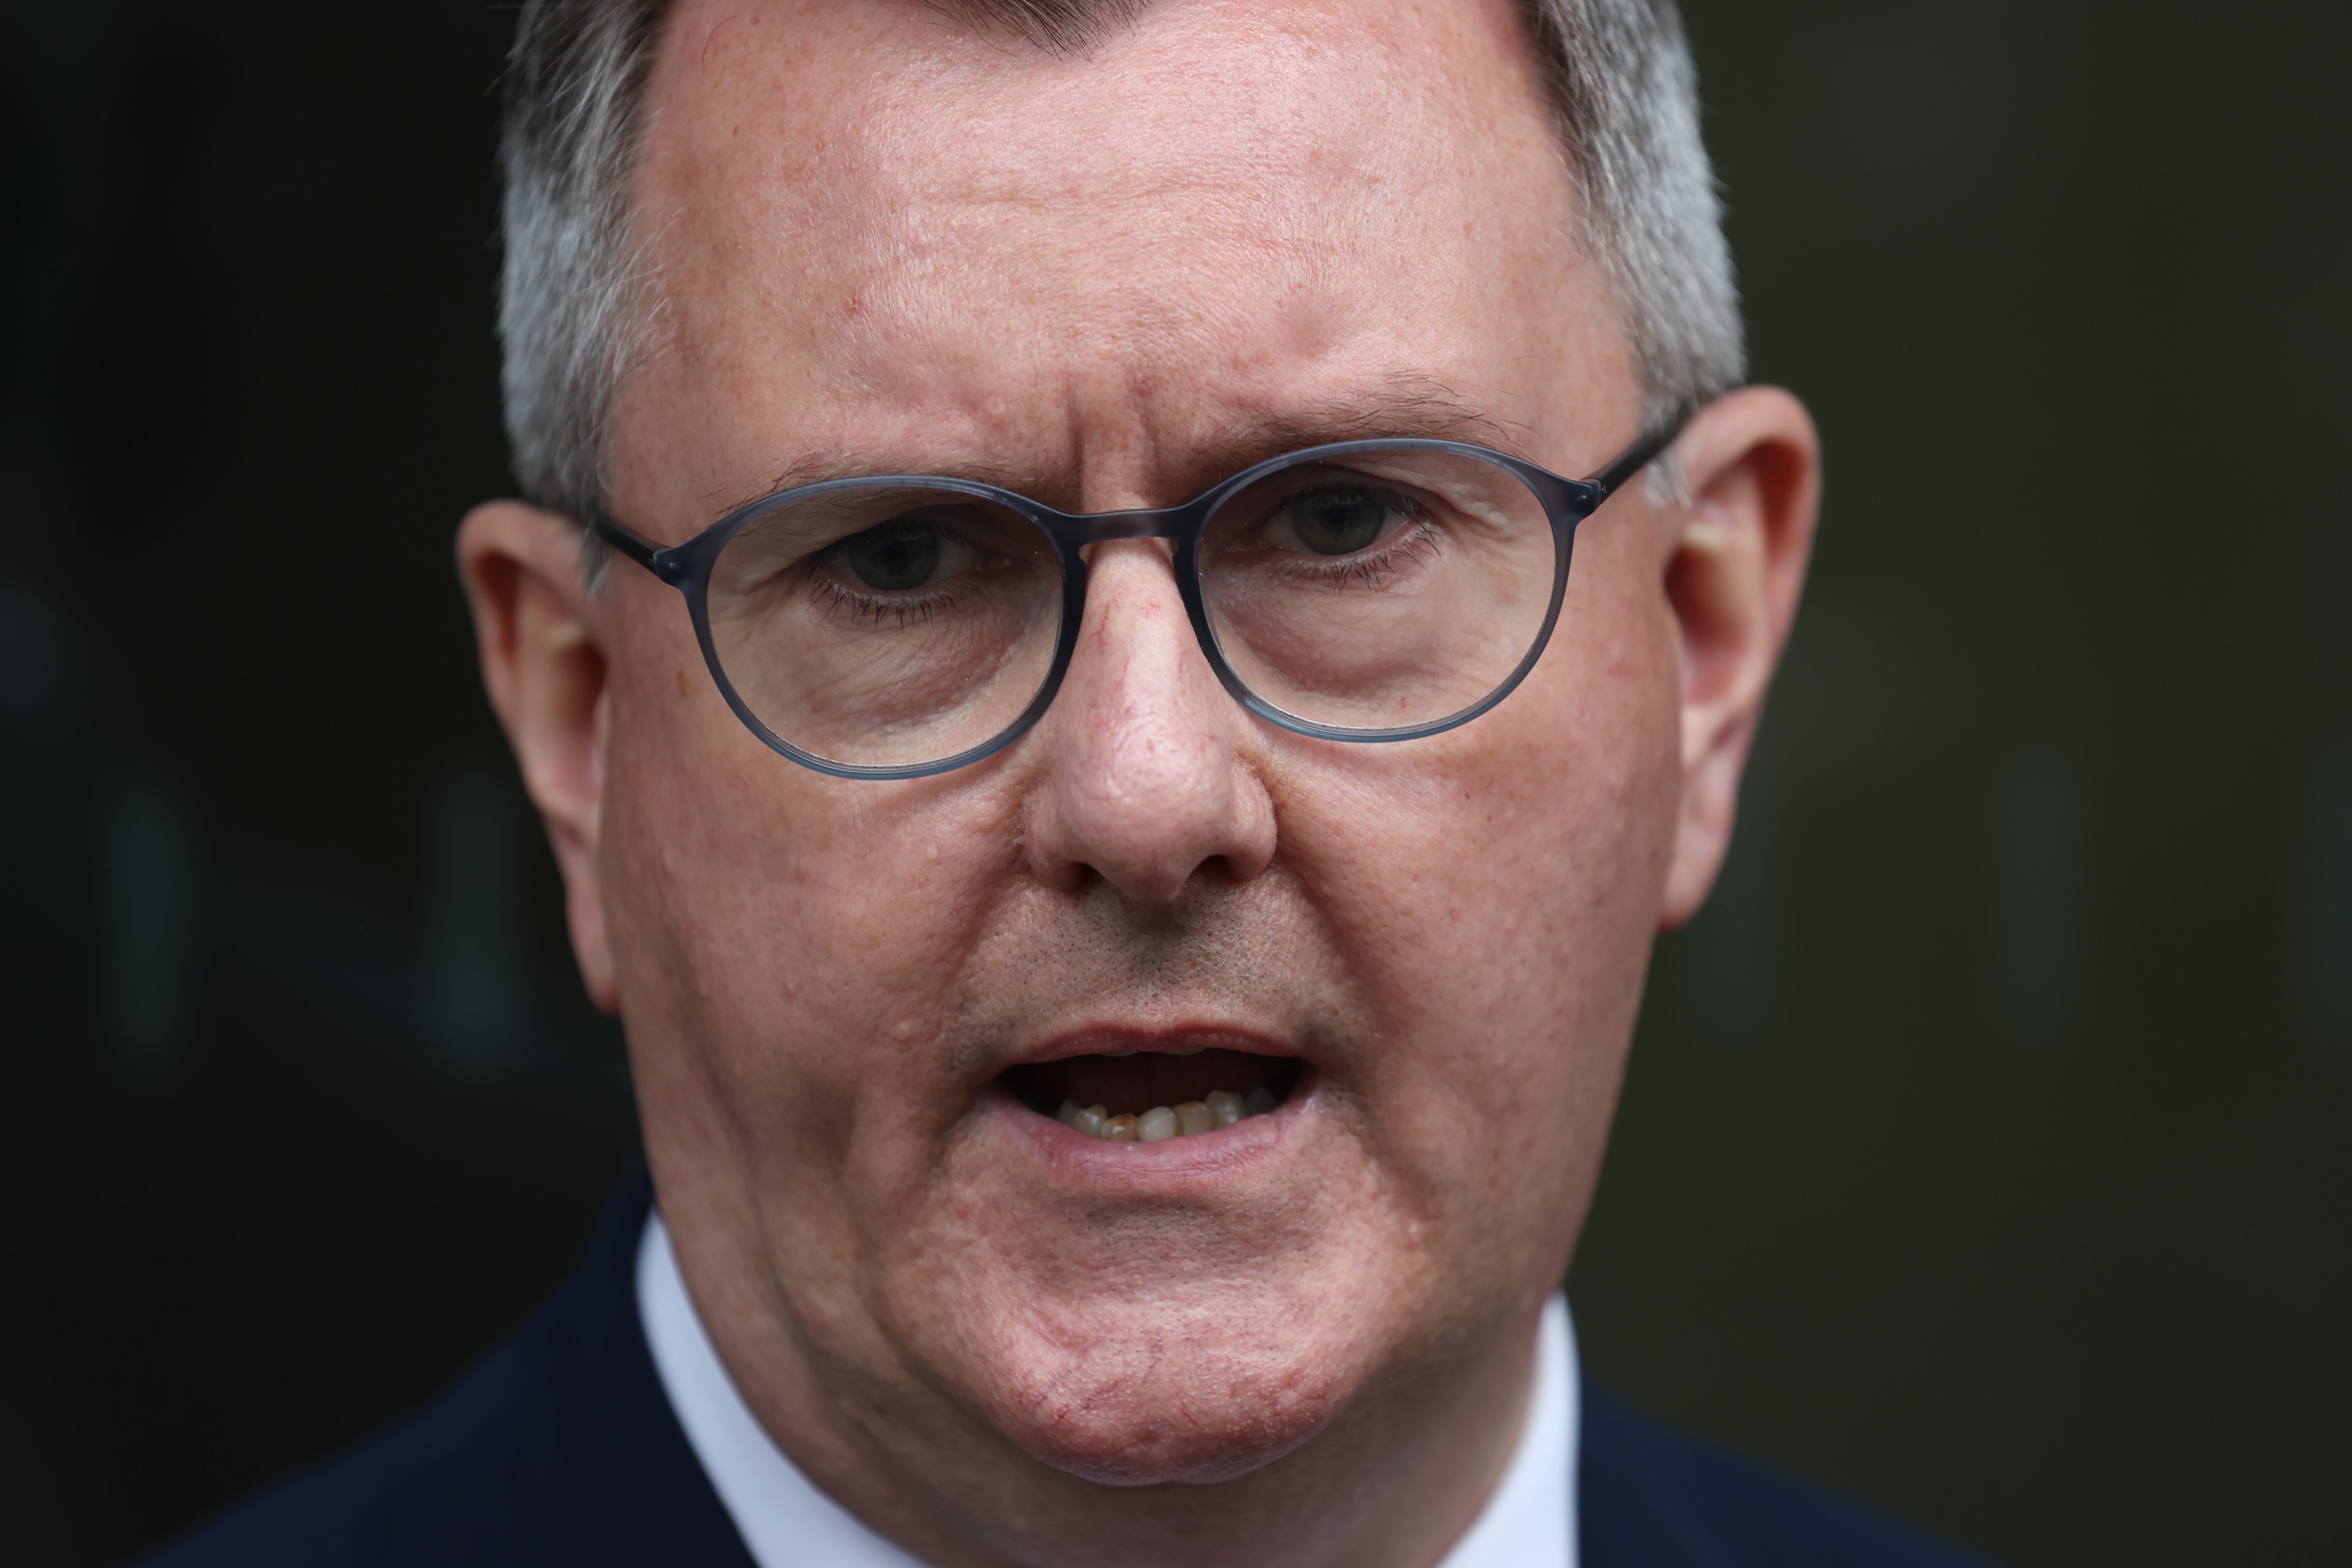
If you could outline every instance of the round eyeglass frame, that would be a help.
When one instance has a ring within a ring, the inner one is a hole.
[[[589,527],[616,552],[682,592],[708,668],[726,702],[751,732],[780,755],[816,772],[845,779],[899,780],[935,775],[976,763],[1013,743],[1049,710],[1073,658],[1083,619],[1087,580],[1084,546],[1121,538],[1162,538],[1173,541],[1176,581],[1202,650],[1228,694],[1257,718],[1297,734],[1350,742],[1393,742],[1424,738],[1459,727],[1492,710],[1517,689],[1539,659],[1559,618],[1577,527],[1672,443],[1690,417],[1686,408],[1643,436],[1606,468],[1585,479],[1570,479],[1516,456],[1474,444],[1426,438],[1364,439],[1321,445],[1262,461],[1176,507],[1068,514],[998,487],[952,477],[882,475],[821,481],[776,492],[733,510],[680,545],[662,548],[602,511],[592,515]],[[881,766],[845,763],[805,751],[776,734],[747,706],[725,671],[711,632],[708,599],[711,574],[724,548],[743,527],[775,508],[829,493],[876,488],[917,488],[965,494],[1005,507],[1028,520],[1055,543],[1064,577],[1061,621],[1052,664],[1031,701],[1007,727],[986,741],[938,762]],[[1448,454],[1483,461],[1510,472],[1528,487],[1546,510],[1555,539],[1555,579],[1542,626],[1519,664],[1486,698],[1444,718],[1394,729],[1363,729],[1325,724],[1287,712],[1260,697],[1234,671],[1219,646],[1202,595],[1197,552],[1205,525],[1222,503],[1248,487],[1286,468],[1370,451],[1408,451]]]

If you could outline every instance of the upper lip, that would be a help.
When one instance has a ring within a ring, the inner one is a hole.
[[[1195,1048],[1216,1048],[1271,1057],[1296,1058],[1302,1054],[1286,1043],[1252,1029],[1225,1025],[1198,1024],[1173,1027],[1146,1028],[1112,1025],[1094,1025],[1061,1032],[1017,1054],[1003,1064],[1005,1068],[1055,1061],[1082,1056],[1126,1052],[1162,1052]]]

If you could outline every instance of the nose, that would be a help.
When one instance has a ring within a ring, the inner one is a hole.
[[[1025,853],[1048,885],[1076,892],[1097,877],[1139,906],[1168,906],[1200,875],[1243,882],[1263,872],[1274,855],[1275,821],[1271,800],[1250,758],[1255,723],[1222,687],[1201,650],[1176,584],[1166,548],[1157,540],[1125,540],[1096,545],[1089,563],[1087,608],[1072,664],[1039,731],[1047,772],[1030,800]]]

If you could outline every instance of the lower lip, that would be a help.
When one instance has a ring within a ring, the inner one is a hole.
[[[1320,1088],[1312,1068],[1303,1068],[1284,1102],[1272,1110],[1207,1133],[1173,1137],[1152,1142],[1113,1142],[1087,1137],[1056,1120],[1030,1110],[1000,1085],[990,1084],[977,1108],[983,1117],[1017,1140],[1059,1179],[1069,1184],[1097,1187],[1151,1187],[1206,1184],[1234,1178],[1274,1160],[1298,1133]]]

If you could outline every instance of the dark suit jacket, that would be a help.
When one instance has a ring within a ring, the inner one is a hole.
[[[583,1267],[532,1323],[487,1356],[433,1406],[362,1447],[280,1486],[149,1561],[153,1568],[754,1568],[746,1550],[676,1420],[652,1363],[636,1307],[633,1266],[652,1190],[641,1167],[609,1206]],[[1836,1500],[1666,1431],[1587,1386],[1577,1482],[1583,1568],[1750,1568],[1869,1564],[1875,1568],[1961,1568],[1963,1560]]]

